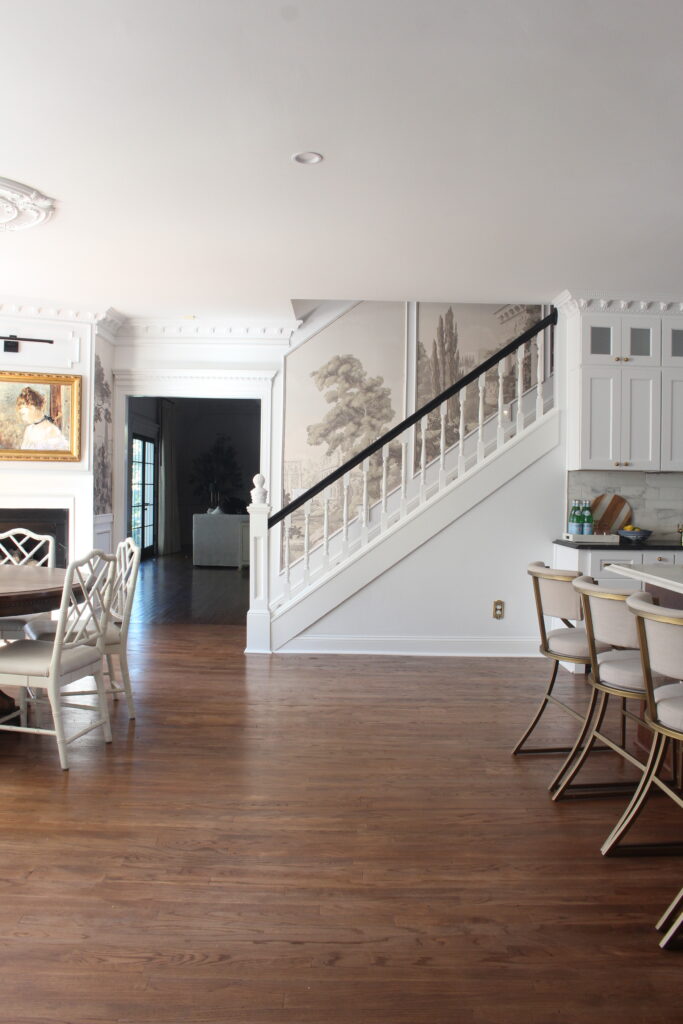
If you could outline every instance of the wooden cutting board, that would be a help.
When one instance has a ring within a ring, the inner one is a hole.
[[[630,504],[622,497],[616,494],[601,494],[593,500],[591,506],[594,523],[594,534],[611,534],[631,523],[632,511]]]

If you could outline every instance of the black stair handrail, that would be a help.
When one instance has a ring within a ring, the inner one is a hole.
[[[349,472],[421,419],[441,406],[443,402],[449,399],[505,358],[513,353],[523,344],[548,327],[552,328],[557,324],[558,310],[552,306],[548,315],[480,364],[438,395],[381,436],[356,455],[272,515],[268,518],[268,528],[272,527]]]

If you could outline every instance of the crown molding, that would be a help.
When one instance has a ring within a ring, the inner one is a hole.
[[[31,187],[7,178],[0,177],[0,231],[14,231],[23,230],[37,226],[49,220],[55,208],[56,201]]]
[[[177,319],[131,318],[127,320],[118,333],[118,343],[131,342],[137,344],[167,342],[182,342],[194,341],[204,344],[216,343],[223,347],[227,344],[263,344],[272,345],[274,342],[289,347],[294,333],[300,325],[301,321],[295,319],[283,322],[274,322],[244,321],[221,323],[198,319]]]
[[[676,301],[617,299],[600,297],[585,298],[572,296],[570,292],[565,290],[553,301],[559,313],[565,316],[584,313],[622,315],[679,316],[683,315],[683,301]]]
[[[117,388],[137,385],[144,381],[153,381],[157,383],[184,384],[190,380],[194,382],[209,381],[214,383],[218,380],[222,380],[243,385],[257,384],[261,385],[265,382],[270,382],[275,378],[277,371],[273,369],[253,370],[242,371],[217,369],[211,370],[195,370],[189,371],[185,368],[156,370],[152,368],[120,369],[114,368],[113,373]]]
[[[114,341],[120,330],[127,322],[127,318],[112,307],[105,311],[95,315],[95,320],[98,333],[103,333],[110,341]]]
[[[0,316],[42,320],[49,321],[62,321],[74,323],[82,323],[91,326],[97,323],[100,318],[107,315],[99,313],[37,303],[0,299]]]

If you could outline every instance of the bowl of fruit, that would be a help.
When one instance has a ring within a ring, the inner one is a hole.
[[[641,542],[647,540],[653,531],[639,528],[633,525],[626,525],[624,528],[617,531],[620,536],[632,542]]]

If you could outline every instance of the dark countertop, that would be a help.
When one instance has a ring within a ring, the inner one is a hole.
[[[601,543],[597,535],[594,541],[582,543],[576,543],[563,539],[557,539],[552,542],[561,546],[565,546],[577,550],[613,550],[617,551],[632,550],[644,551],[648,549],[682,551],[683,547],[679,541],[663,540],[659,541],[652,537],[643,542],[638,542],[621,539],[619,544],[609,544]]]

